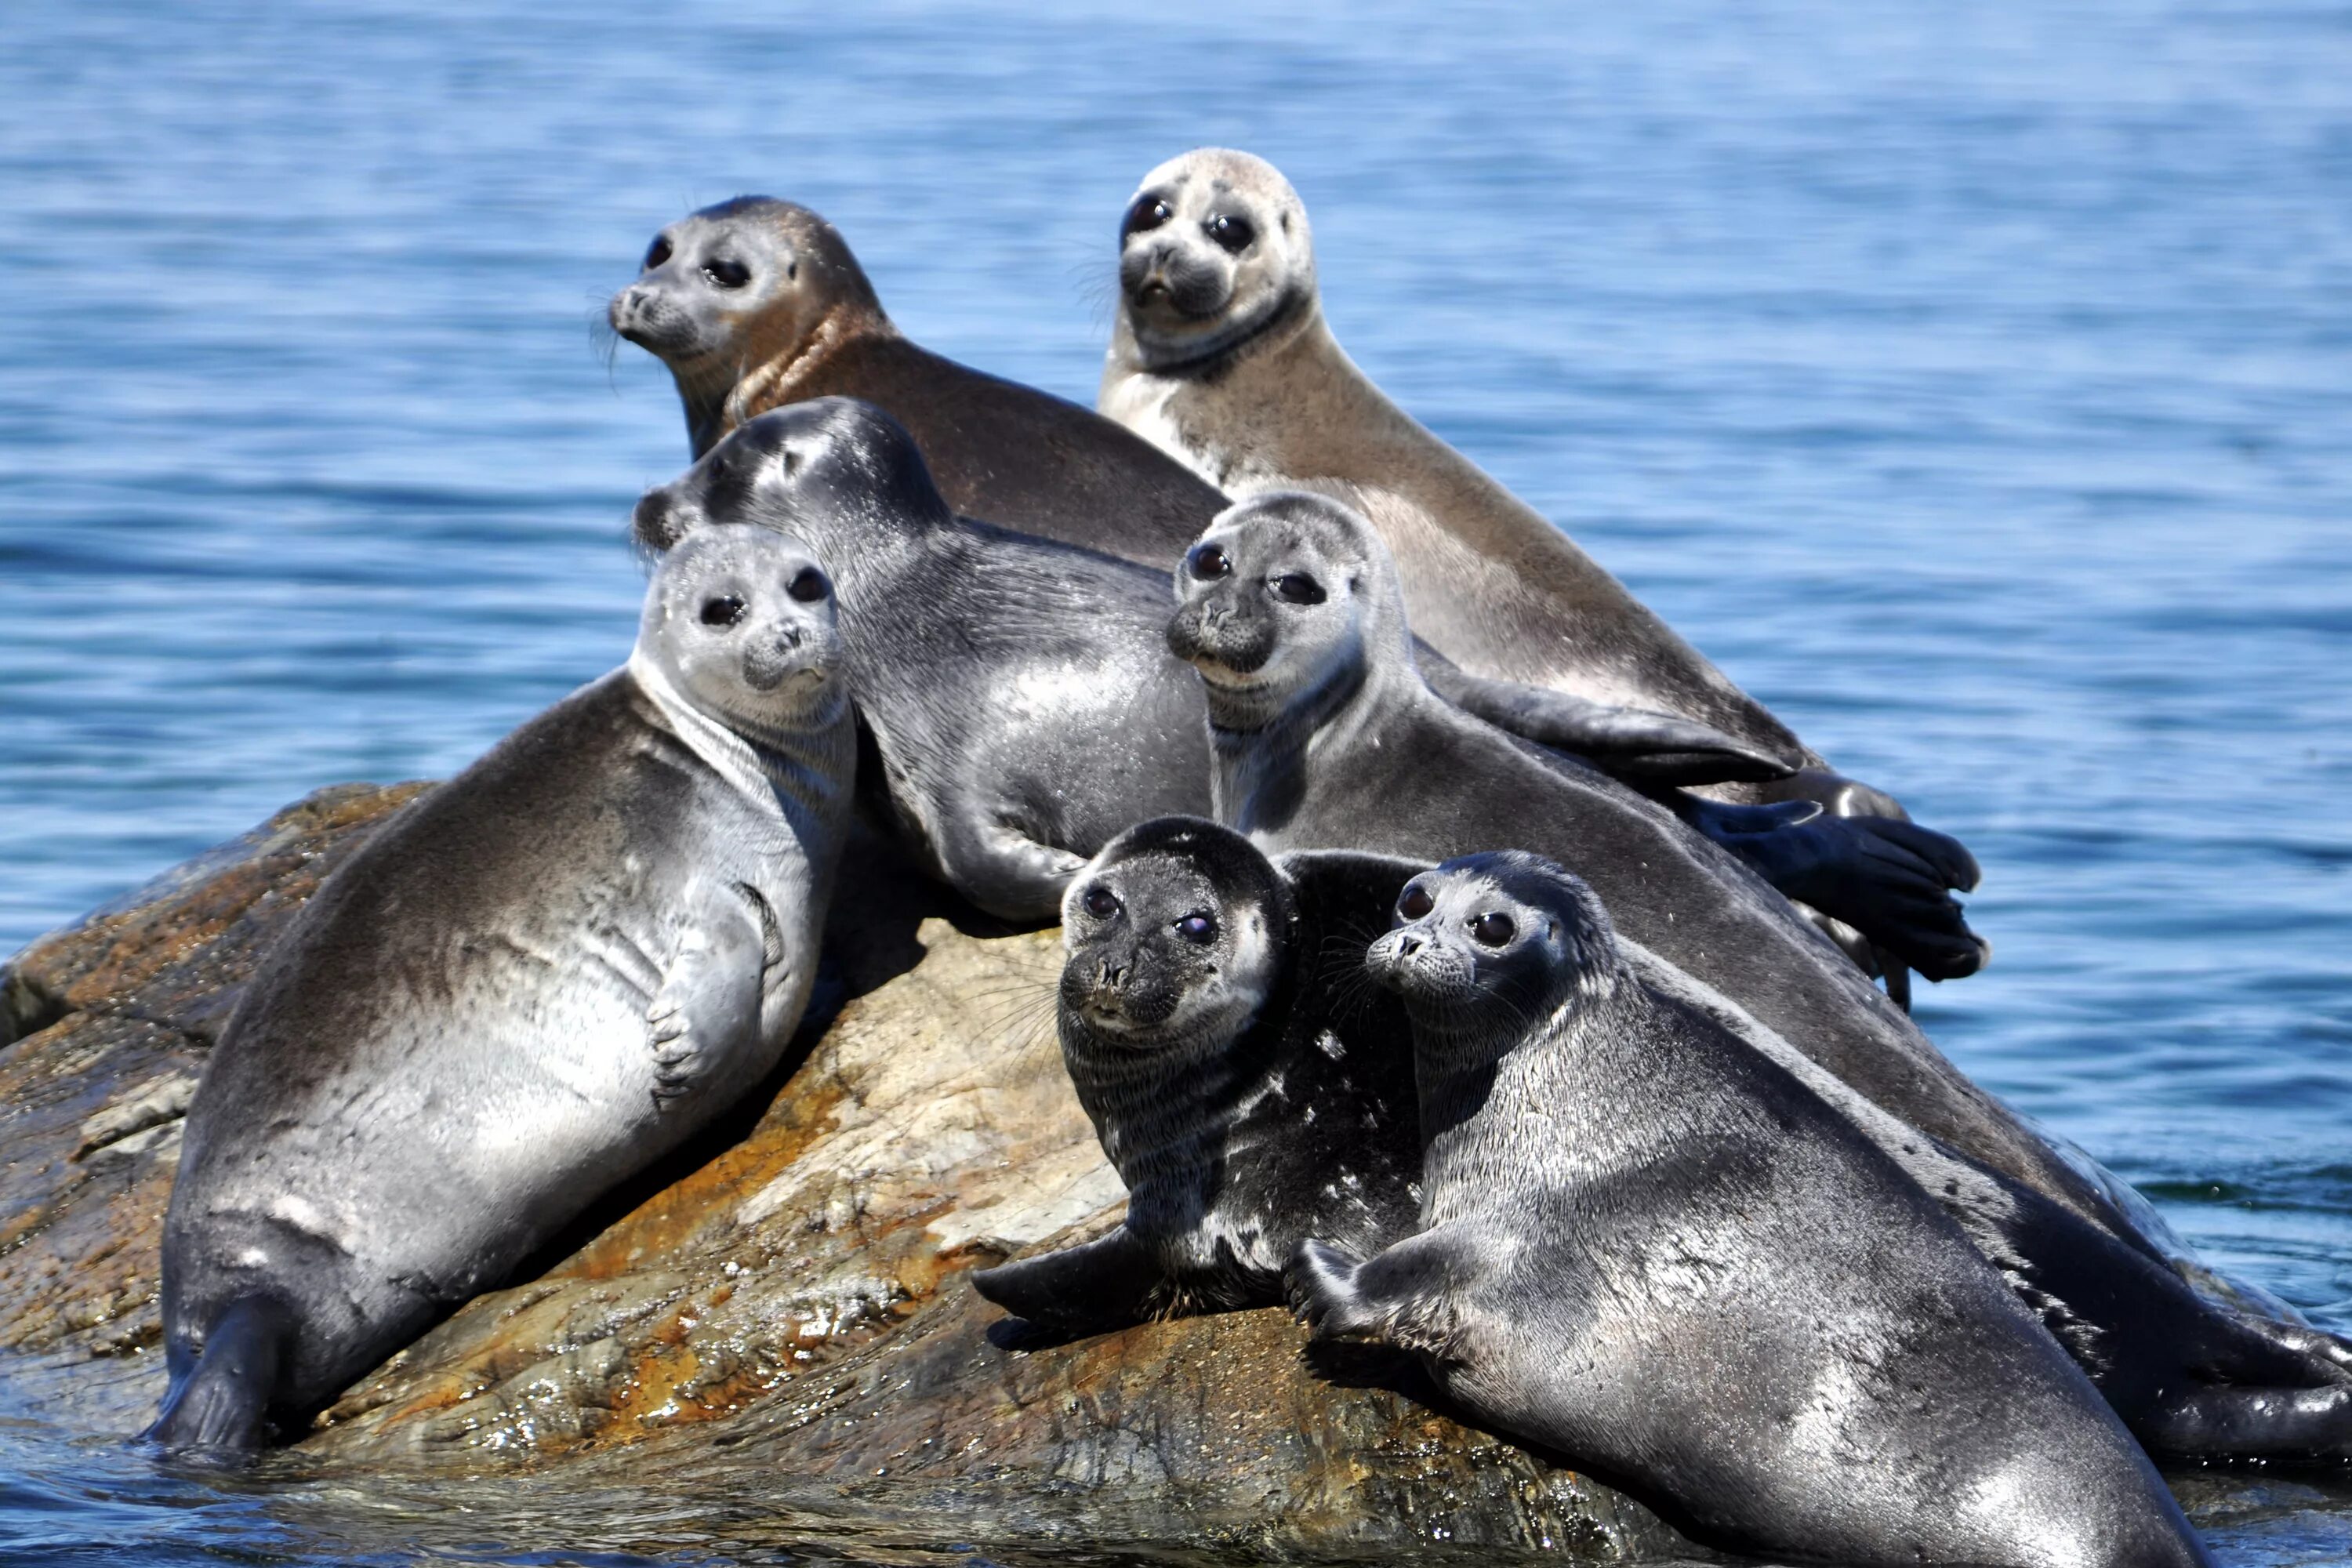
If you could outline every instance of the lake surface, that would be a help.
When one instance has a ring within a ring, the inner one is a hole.
[[[1965,1069],[2137,1184],[2205,1256],[2342,1331],[2352,1321],[2352,6],[2331,4],[1654,4],[1633,8],[1286,7],[1219,17],[1061,5],[983,19],[913,7],[21,5],[0,16],[0,264],[13,286],[0,363],[0,953],[325,784],[449,774],[518,721],[625,656],[643,579],[624,542],[629,503],[685,463],[683,425],[660,367],[592,330],[656,227],[693,206],[751,189],[803,200],[836,221],[908,333],[949,354],[1091,403],[1106,333],[1117,216],[1146,168],[1203,142],[1249,147],[1289,173],[1312,213],[1328,315],[1341,342],[1403,404],[1553,518],[1823,752],[1971,845],[1987,870],[1971,918],[1997,948],[1984,974],[1922,994],[1920,1019]],[[726,1541],[606,1532],[494,1494],[454,1536],[415,1506],[160,1479],[105,1445],[19,1412],[0,1428],[0,1562],[168,1561],[724,1561]],[[2285,1489],[2206,1517],[2224,1562],[2278,1565],[2352,1559],[2352,1493]]]

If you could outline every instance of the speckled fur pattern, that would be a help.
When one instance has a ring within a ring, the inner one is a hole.
[[[1370,973],[1402,996],[1412,1020],[1426,1150],[1421,1230],[1367,1260],[1319,1241],[1304,1247],[1297,1269],[1301,1310],[1319,1333],[1385,1342],[1418,1352],[1452,1397],[1494,1426],[1622,1482],[1701,1540],[1733,1550],[1859,1563],[1968,1563],[2042,1568],[2205,1563],[2205,1553],[2160,1479],[2089,1383],[1917,1184],[1795,1078],[1701,1015],[1646,988],[1618,951],[1600,901],[1556,865],[1519,851],[1452,860],[1406,884],[1396,925],[1367,954]]]

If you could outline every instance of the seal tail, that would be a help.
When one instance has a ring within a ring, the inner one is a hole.
[[[142,1436],[173,1452],[198,1449],[251,1452],[265,1442],[268,1413],[287,1340],[289,1315],[281,1304],[268,1298],[247,1296],[235,1300],[211,1326],[197,1363],[170,1389],[158,1417]]]

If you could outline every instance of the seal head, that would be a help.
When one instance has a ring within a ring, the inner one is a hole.
[[[1209,369],[1252,345],[1279,339],[1314,316],[1318,294],[1310,233],[1303,203],[1273,165],[1246,153],[1212,148],[1190,152],[1150,171],[1129,204],[1120,223],[1118,278],[1123,304],[1119,331],[1131,340],[1135,360],[1155,373],[1175,374]]]
[[[1180,606],[1166,630],[1170,650],[1199,669],[1207,689],[1213,726],[1235,731],[1259,730],[1287,713],[1300,718],[1348,698],[1369,672],[1414,668],[1402,594],[1374,535],[1341,506],[1308,491],[1264,495],[1222,512],[1185,557],[1175,580]]]
[[[795,540],[714,529],[685,542],[669,555],[648,593],[640,625],[639,658],[702,712],[749,736],[801,731],[831,721],[829,710],[847,700],[840,680],[844,654],[831,579],[811,552]]]
[[[606,317],[616,334],[661,358],[677,383],[696,454],[705,451],[748,408],[759,407],[767,381],[789,378],[796,363],[885,319],[877,295],[851,250],[829,223],[803,206],[765,196],[747,195],[701,209],[663,228],[648,247],[637,278],[613,296]]]
[[[632,525],[637,543],[650,551],[664,551],[709,521],[752,522],[794,535],[852,521],[873,538],[955,521],[912,438],[893,418],[871,404],[842,396],[802,402],[751,418],[672,483],[647,490],[635,506]]]

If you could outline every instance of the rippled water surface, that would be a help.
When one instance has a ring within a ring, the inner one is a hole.
[[[1254,148],[1290,174],[1313,213],[1328,312],[1342,342],[1408,406],[1556,519],[1820,749],[1972,844],[1988,871],[1973,916],[1999,950],[1988,973],[1923,998],[1922,1021],[1964,1068],[2138,1184],[2196,1247],[2338,1328],[2352,1329],[2352,7],[2331,4],[1652,4],[1633,7],[1254,10],[1248,17],[1077,6],[983,19],[908,7],[25,5],[0,13],[0,952],[328,782],[447,774],[521,719],[625,656],[642,579],[623,542],[627,504],[684,463],[683,427],[659,367],[590,328],[655,227],[691,206],[751,189],[802,199],[837,221],[909,333],[954,356],[1091,402],[1119,205],[1146,167],[1204,141]],[[477,1533],[416,1535],[407,1507],[159,1479],[31,1420],[0,1430],[0,1555],[38,1563],[166,1542],[186,1559],[620,1561],[724,1551],[653,1531],[595,1544],[483,1498]],[[2229,1562],[2352,1559],[2352,1510],[2293,1489],[2207,1517]]]

